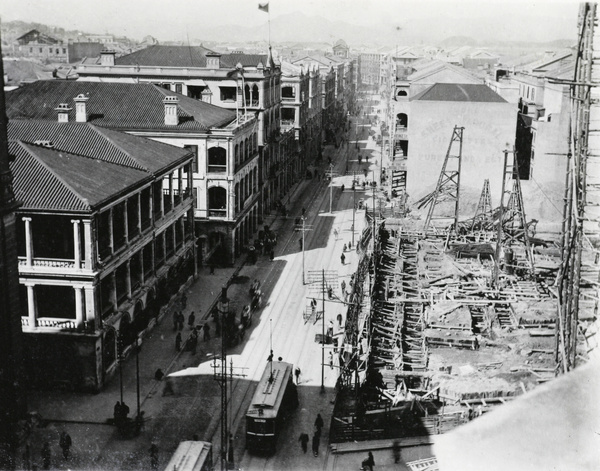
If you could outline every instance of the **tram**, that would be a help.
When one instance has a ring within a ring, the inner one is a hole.
[[[212,450],[212,445],[210,442],[196,441],[182,441],[175,452],[172,456],[164,471],[213,471]]]
[[[276,443],[285,416],[298,406],[298,398],[296,386],[293,381],[293,364],[270,360],[267,364],[246,415],[246,447],[249,452],[262,453],[275,453]]]

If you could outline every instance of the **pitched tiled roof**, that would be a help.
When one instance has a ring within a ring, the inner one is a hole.
[[[473,102],[487,102],[506,103],[506,100],[485,85],[481,84],[438,83],[433,85],[410,99],[410,101],[450,101]]]
[[[9,164],[13,177],[13,183],[16,199],[22,203],[21,209],[33,210],[78,212],[92,210],[103,202],[126,190],[131,186],[139,184],[150,176],[146,172],[57,150],[11,140],[8,151],[16,158]]]
[[[76,81],[50,80],[31,83],[10,92],[6,94],[7,115],[11,119],[36,119],[57,121],[57,113],[55,109],[60,103],[67,103],[72,109],[69,114],[69,121],[75,121],[75,108],[73,99],[82,93],[90,98],[87,103],[89,121],[100,126],[118,129],[139,130],[199,131],[206,132],[211,128],[224,126],[235,119],[235,111],[228,110],[166,90],[154,85],[145,83],[111,83]],[[165,96],[175,96],[179,99],[178,107],[179,125],[170,126],[164,125],[164,107],[163,100]]]
[[[268,55],[264,54],[254,54],[234,53],[222,55],[221,59],[221,63],[223,67],[228,67],[235,68],[239,62],[243,67],[256,67],[260,62],[264,67],[268,67]]]
[[[8,126],[9,139],[32,143],[38,141],[51,141],[56,149],[71,153],[76,154],[126,167],[153,173],[161,173],[173,165],[185,159],[190,151],[148,139],[96,126],[89,123],[62,123],[46,121],[10,119]]]
[[[206,53],[214,52],[202,46],[175,46],[153,45],[148,47],[123,56],[115,60],[115,65],[133,65],[146,66],[169,67],[206,67]]]

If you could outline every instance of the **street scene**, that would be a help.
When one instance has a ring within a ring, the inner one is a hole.
[[[325,1],[300,7],[289,0],[253,3],[235,0],[213,4],[176,0],[167,6],[133,0],[99,3],[56,0],[56,6],[10,0],[0,8],[3,90],[0,96],[0,470],[273,470],[449,471],[566,469],[593,470],[599,460],[597,391],[600,387],[598,306],[600,301],[600,141],[594,125],[600,118],[597,76],[598,9],[596,3],[557,2],[546,8],[529,1],[517,15],[499,2],[467,7],[455,1],[430,5]]]

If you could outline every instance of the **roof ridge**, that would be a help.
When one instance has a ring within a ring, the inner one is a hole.
[[[114,146],[138,164],[139,167],[135,168],[137,167],[121,164],[123,163],[114,162],[114,164],[124,167],[131,168],[138,170],[142,170],[147,172],[152,173],[147,167],[142,165],[130,152],[122,148],[122,146],[116,143],[111,136],[107,135],[105,131],[110,128],[106,128],[88,123],[91,128],[96,132],[106,139]],[[122,134],[127,134],[127,136],[131,136],[129,134],[114,130],[110,129],[109,133],[112,132],[118,132]]]
[[[90,210],[92,209],[88,199],[84,197],[51,168],[46,163],[35,151],[37,149],[45,149],[45,150],[60,154],[62,153],[72,155],[79,157],[86,157],[77,154],[37,145],[19,140],[15,141],[20,145],[35,158],[38,163],[69,191],[76,197]]]

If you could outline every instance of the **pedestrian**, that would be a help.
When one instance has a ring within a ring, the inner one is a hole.
[[[345,258],[346,258],[343,252],[341,255],[341,261],[342,265],[345,265]]]
[[[178,328],[180,331],[183,330],[183,329],[185,318],[182,311],[181,310],[178,314]]]
[[[301,373],[301,369],[298,367],[296,367],[295,370],[296,383],[298,386],[299,382],[299,378]],[[308,440],[308,435],[307,437],[307,442]]]
[[[344,294],[346,289],[346,284],[344,280],[342,280],[341,284],[341,288],[342,294]]]
[[[181,332],[178,332],[176,336],[175,343],[175,348],[178,353],[181,349],[182,339]]]
[[[341,192],[344,192],[345,188],[345,186],[343,183],[341,186]]]
[[[343,247],[343,252],[346,252],[347,250],[347,246],[345,243]]]
[[[183,292],[181,298],[181,303],[182,309],[186,309],[187,301],[187,297],[185,293],[186,292]]]
[[[122,415],[122,407],[120,401],[117,401],[115,405],[113,410],[113,414],[114,424],[118,426],[120,422]]]
[[[338,328],[342,329],[342,324],[343,318],[341,313],[340,312],[337,316],[338,326]]]
[[[328,324],[327,334],[328,340],[333,337],[334,325],[333,321],[330,320]]]
[[[339,235],[337,228],[334,228],[333,232],[334,234],[335,240],[339,239],[338,238],[338,233]]]
[[[156,381],[161,381],[164,376],[164,374],[160,368],[158,368],[155,372],[155,373],[154,377]]]
[[[271,362],[273,359],[273,350],[270,350],[270,353],[267,359],[268,362]]]
[[[362,469],[365,470],[373,471],[374,462],[374,458],[373,457],[372,452],[368,452],[368,456],[367,459],[363,460],[362,463]]]
[[[270,260],[273,261],[274,259],[274,251],[275,250],[271,249],[270,254]]]
[[[70,450],[70,448],[72,444],[72,440],[69,434],[65,431],[63,431],[60,436],[59,442],[59,446],[61,447],[63,454],[64,459],[68,461]]]
[[[190,345],[190,350],[192,355],[196,355],[198,339],[198,334],[196,329],[194,329],[191,334],[189,339]]]
[[[210,340],[210,327],[207,321],[203,326],[203,337],[204,341],[206,341]]]
[[[188,325],[190,329],[192,329],[194,328],[195,320],[195,313],[196,312],[192,311],[189,316],[188,319]]]
[[[334,360],[333,356],[333,352],[330,351],[329,354],[329,359],[330,369],[333,370]]]
[[[149,448],[150,458],[151,468],[154,470],[158,469],[158,446],[154,443],[152,443],[150,449]]]
[[[319,436],[321,435],[321,431],[324,425],[324,422],[322,418],[320,413],[318,413],[314,424],[316,432]]]
[[[319,456],[318,455],[319,448],[320,442],[320,433],[315,432],[312,439],[312,450],[315,457]]]
[[[41,451],[42,463],[43,467],[41,468],[46,470],[50,469],[51,461],[51,451],[50,447],[49,442],[45,441],[43,445]]]
[[[303,451],[303,453],[306,453],[307,451],[307,446],[309,439],[309,437],[307,433],[302,433],[299,438],[299,442],[301,443],[301,447]]]
[[[123,420],[124,419],[127,419],[130,409],[123,400],[121,407],[122,415]]]
[[[394,460],[395,464],[400,462],[401,452],[400,442],[398,440],[394,440],[392,448]]]

